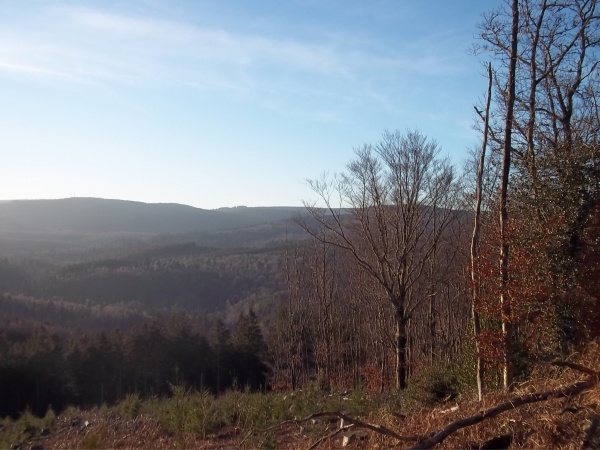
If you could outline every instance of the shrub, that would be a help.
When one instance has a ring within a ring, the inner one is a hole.
[[[29,409],[22,413],[18,420],[12,420],[8,417],[0,420],[0,448],[23,448],[29,443],[45,429],[49,429],[56,424],[56,415],[50,407],[43,419],[33,415]]]
[[[223,425],[224,412],[220,409],[209,391],[195,392],[181,385],[171,385],[172,396],[164,399],[151,398],[142,402],[137,397],[124,401],[120,406],[126,411],[138,408],[139,400],[139,411],[143,411],[154,417],[166,428],[175,434],[182,445],[186,434],[190,433],[199,435],[204,439]]]
[[[191,423],[189,425],[191,430],[201,435],[203,439],[206,439],[207,434],[210,434],[216,431],[221,427],[223,422],[222,418],[223,414],[218,408],[212,395],[209,391],[206,390],[201,392],[195,392],[190,398],[190,405],[192,409],[191,419]]]
[[[126,396],[119,404],[117,408],[121,415],[128,418],[133,419],[139,416],[141,412],[143,403],[138,393],[134,393]]]
[[[55,413],[52,407],[49,407],[45,415],[41,420],[41,424],[42,428],[46,429],[50,429],[51,428],[56,424],[56,420],[57,418]]]
[[[86,434],[83,438],[81,442],[81,448],[88,450],[94,450],[106,448],[106,443],[105,445],[106,440],[105,433],[101,430],[96,431],[91,431]]]
[[[224,416],[225,422],[241,430],[247,431],[255,429],[261,417],[261,406],[258,397],[262,394],[252,394],[248,391],[244,392],[238,391],[229,391],[219,398],[221,409],[225,412]]]
[[[455,398],[471,389],[475,376],[473,370],[464,364],[439,364],[431,367],[423,371],[412,377],[409,381],[408,386],[401,394],[401,405],[403,411],[409,412],[426,407],[434,406]]]
[[[186,426],[192,417],[193,409],[190,399],[190,391],[181,385],[175,385],[171,384],[172,396],[168,399],[164,401],[164,408],[159,416],[159,419],[165,427],[174,432],[179,439],[183,439],[186,430]]]

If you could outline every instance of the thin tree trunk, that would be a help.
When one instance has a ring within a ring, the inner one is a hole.
[[[377,337],[374,348],[377,354],[381,356],[379,361],[376,355],[373,361],[374,363],[379,364],[379,389],[382,394],[385,390],[388,378],[388,366],[389,346],[390,342],[386,338],[386,325],[384,304],[380,301],[377,306],[377,313],[375,323],[377,327],[376,333]]]
[[[379,393],[382,394],[385,389],[385,384],[387,368],[387,355],[385,343],[382,339],[381,344],[381,359],[380,370],[379,389]]]
[[[402,390],[407,387],[407,353],[408,341],[406,321],[402,309],[398,307],[395,308],[396,332],[396,379],[396,385],[398,389]]]
[[[429,348],[429,361],[432,366],[435,363],[437,347],[436,349],[436,341],[435,343],[436,336],[435,332],[437,323],[435,317],[436,312],[435,305],[436,293],[432,290],[429,295],[429,333],[429,341],[430,339]]]
[[[477,357],[477,362],[476,375],[479,401],[483,400],[484,378],[484,363],[481,355],[481,351],[479,339],[481,332],[481,327],[479,313],[477,310],[477,300],[479,296],[480,288],[476,270],[477,259],[479,250],[479,238],[482,194],[483,175],[489,128],[489,113],[491,101],[492,87],[492,80],[493,82],[491,63],[488,63],[488,86],[485,116],[483,140],[477,175],[475,212],[473,232],[471,243],[471,270],[472,292],[472,318]]]
[[[536,100],[537,86],[541,80],[537,79],[538,70],[537,69],[537,53],[542,25],[547,8],[547,0],[543,0],[540,6],[540,13],[536,23],[531,44],[530,63],[530,86],[528,104],[528,112],[529,116],[527,124],[527,150],[526,161],[531,178],[533,195],[537,198],[537,186],[536,181],[537,177],[537,173],[535,157],[535,146],[534,137],[536,122]]]
[[[432,251],[429,269],[428,297],[429,297],[428,331],[429,337],[429,360],[431,365],[434,365],[437,350],[436,345],[436,335],[435,333],[437,324],[436,319],[436,300],[435,271],[437,263],[437,251],[438,247],[436,242]],[[436,233],[436,218],[437,212],[433,216],[433,229]]]
[[[503,341],[503,382],[505,390],[511,390],[513,382],[512,326],[511,321],[511,308],[507,293],[507,287],[509,275],[508,267],[509,253],[508,228],[508,207],[507,203],[512,141],[512,135],[513,115],[515,99],[516,70],[518,43],[519,13],[519,5],[518,0],[512,0],[511,52],[508,79],[508,95],[506,107],[505,127],[503,153],[502,174],[500,200],[500,230],[501,240],[500,263],[500,299]]]

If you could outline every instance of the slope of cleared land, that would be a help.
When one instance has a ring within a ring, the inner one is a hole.
[[[0,445],[4,448],[207,448],[251,449],[261,448],[340,448],[344,438],[335,415],[339,411],[357,421],[346,433],[359,431],[347,448],[408,448],[426,439],[456,420],[491,411],[497,405],[518,397],[570,385],[586,379],[596,382],[597,378],[567,367],[537,365],[529,381],[519,384],[515,392],[509,395],[497,392],[488,393],[483,403],[476,402],[470,393],[463,393],[455,399],[435,404],[418,404],[396,395],[375,396],[364,393],[323,393],[316,389],[309,391],[254,394],[241,392],[229,392],[216,399],[207,394],[186,391],[176,386],[171,398],[142,400],[132,395],[116,406],[84,411],[69,409],[57,417],[50,412],[44,419],[38,419],[26,414],[17,421],[4,420],[0,428]],[[600,389],[597,384],[583,393],[523,405],[450,434],[437,448],[507,448],[514,449],[547,448],[597,448],[600,443],[598,432],[592,429],[600,416]],[[600,368],[600,342],[595,342],[581,355],[576,354],[569,360],[589,368]],[[332,412],[331,418],[321,417],[310,420],[298,420],[320,411]],[[379,426],[384,433],[372,431],[368,424]]]

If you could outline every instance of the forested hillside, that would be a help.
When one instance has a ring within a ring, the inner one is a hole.
[[[280,295],[283,289],[282,250],[287,242],[298,238],[300,231],[291,219],[298,210],[293,208],[238,208],[208,211],[177,205],[157,205],[96,199],[67,199],[46,201],[8,202],[0,204],[0,245],[3,257],[0,278],[0,292],[11,295],[13,305],[20,303],[22,308],[30,308],[36,299],[65,306],[70,303],[97,308],[115,307],[137,313],[169,312],[175,310],[210,313],[220,311],[241,301]],[[34,311],[28,311],[27,318],[35,317]]]
[[[144,397],[170,393],[169,383],[181,383],[217,393],[235,383],[255,389],[267,386],[266,352],[260,327],[274,317],[274,307],[286,295],[285,253],[303,233],[291,219],[297,210],[293,208],[238,208],[206,212],[175,205],[150,205],[94,199],[70,199],[63,201],[17,202],[3,204],[3,258],[0,262],[0,337],[1,415],[15,415],[26,408],[40,415],[51,405],[57,412],[69,405],[89,406],[117,402],[126,394],[139,391]],[[172,209],[194,215],[196,222],[172,216]],[[183,220],[180,227],[169,228],[177,220]],[[217,219],[204,221],[205,212]]]
[[[27,408],[40,416],[48,410],[62,412],[68,405],[91,408],[136,405],[135,419],[144,405],[166,409],[161,424],[184,442],[210,439],[227,426],[238,448],[261,434],[261,445],[278,445],[272,429],[297,425],[303,438],[311,437],[311,448],[324,448],[331,441],[363,429],[382,438],[364,441],[382,448],[409,443],[416,448],[431,448],[446,441],[464,448],[518,447],[596,448],[600,439],[600,408],[598,404],[600,317],[600,76],[600,13],[596,0],[539,1],[512,0],[482,17],[474,52],[487,58],[487,92],[475,111],[481,144],[461,169],[444,156],[442,145],[417,129],[386,131],[374,142],[357,147],[341,173],[307,181],[313,195],[301,211],[291,208],[238,208],[204,211],[178,205],[151,205],[93,199],[71,199],[52,202],[12,202],[0,204],[0,401],[0,414],[15,417]],[[323,417],[342,421],[337,431],[315,425]],[[223,419],[209,426],[208,411]],[[215,403],[234,398],[219,413]],[[258,399],[251,412],[242,399]],[[477,441],[478,432],[485,432],[489,445]]]

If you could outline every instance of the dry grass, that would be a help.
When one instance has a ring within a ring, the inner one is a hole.
[[[449,436],[438,448],[479,448],[483,443],[500,436],[511,436],[511,449],[580,449],[592,417],[600,414],[600,386],[596,386],[573,398],[556,399],[525,405],[470,427],[464,428]],[[461,401],[460,404],[449,404],[442,407],[424,409],[401,419],[390,411],[379,411],[369,416],[368,421],[386,426],[405,436],[428,436],[455,420],[470,416],[520,395],[549,390],[570,384],[585,379],[586,375],[571,369],[548,366],[539,366],[534,372],[530,380],[519,385],[511,395],[500,393],[488,393],[481,404],[474,399]],[[592,342],[583,355],[573,355],[570,360],[595,370],[600,370],[600,342]],[[371,436],[368,447],[386,449],[394,446],[401,448],[409,446],[384,436]],[[592,442],[597,446],[591,448],[600,448],[600,442]]]
[[[325,423],[313,425],[288,423],[265,432],[260,424],[243,430],[228,424],[204,440],[197,434],[187,433],[180,435],[164,427],[158,419],[146,413],[133,418],[125,417],[114,410],[102,411],[96,410],[58,417],[50,434],[35,437],[31,444],[48,449],[79,448],[171,448],[226,449],[280,448],[285,449],[308,448],[321,437],[333,431]],[[557,399],[525,405],[473,426],[462,429],[451,435],[437,448],[480,448],[481,444],[493,438],[508,435],[512,441],[509,449],[580,449],[593,414],[600,415],[600,387],[596,386],[574,397]],[[528,382],[518,385],[516,391],[509,396],[501,393],[488,393],[482,403],[464,397],[458,402],[420,410],[403,417],[389,403],[379,405],[360,417],[361,421],[382,425],[403,436],[428,436],[455,420],[470,416],[519,395],[553,389],[585,379],[586,375],[567,368],[538,366]],[[357,441],[346,448],[371,448],[376,449],[405,448],[411,445],[370,431],[366,441]],[[570,360],[596,370],[600,370],[600,341],[588,345],[584,353],[571,356]],[[343,439],[339,436],[319,444],[318,449],[339,448]],[[595,442],[596,446],[591,448],[600,448],[600,442]]]

